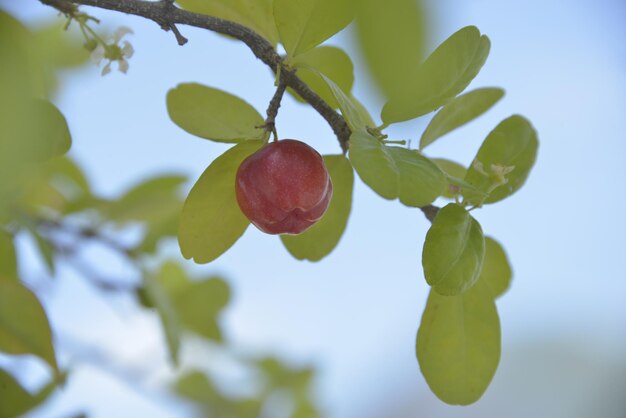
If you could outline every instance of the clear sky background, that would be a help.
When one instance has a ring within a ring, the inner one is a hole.
[[[419,260],[428,223],[420,212],[380,198],[358,180],[348,228],[337,249],[320,263],[299,262],[290,257],[278,239],[251,228],[227,254],[208,266],[187,266],[199,274],[220,273],[234,286],[234,300],[223,320],[228,337],[245,351],[281,354],[295,364],[316,364],[319,368],[318,390],[321,404],[331,418],[444,417],[623,417],[626,382],[626,274],[624,270],[626,225],[626,3],[620,0],[502,2],[493,0],[443,0],[428,2],[432,48],[462,26],[473,24],[490,37],[493,46],[486,66],[470,87],[501,86],[507,96],[485,116],[429,147],[428,155],[470,162],[483,139],[499,121],[516,112],[527,116],[539,132],[540,148],[537,163],[525,187],[504,202],[475,212],[486,233],[503,242],[515,271],[511,290],[498,301],[503,337],[502,360],[491,387],[477,404],[463,408],[446,406],[430,393],[415,361],[415,336],[428,291]],[[136,51],[127,76],[117,73],[102,78],[94,66],[69,74],[57,103],[67,117],[75,140],[71,155],[85,168],[97,191],[112,197],[149,175],[166,172],[184,173],[194,180],[226,146],[191,137],[169,121],[165,106],[165,92],[179,83],[192,81],[222,88],[244,98],[262,112],[275,90],[269,71],[243,45],[200,30],[180,27],[190,43],[181,48],[152,22],[98,10],[90,10],[110,26],[129,25],[136,33],[131,39]],[[163,400],[157,384],[170,375],[158,323],[122,297],[106,303],[70,271],[63,271],[57,284],[46,290],[44,298],[59,340],[68,346],[77,340],[98,348],[103,354],[141,378],[147,389],[134,390],[91,364],[79,364],[64,394],[57,395],[48,408],[29,415],[33,418],[62,417],[79,410],[88,410],[91,417],[182,417],[190,411]],[[331,131],[315,112],[287,97],[277,119],[279,136],[303,139],[325,154],[341,152]],[[376,115],[382,104],[366,74],[357,65],[355,93]],[[31,23],[55,14],[31,0],[0,3]],[[393,137],[418,139],[428,120],[419,120],[389,130]],[[352,35],[348,29],[328,42],[351,50]],[[128,277],[128,267],[109,262],[101,266],[112,275]],[[198,362],[206,354],[192,347],[183,353],[188,363]],[[174,242],[163,253],[179,256]]]

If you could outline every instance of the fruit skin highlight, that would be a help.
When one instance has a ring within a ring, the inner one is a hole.
[[[323,216],[329,205],[332,195],[332,182],[322,156],[314,149],[301,141],[290,139],[285,139],[268,144],[244,160],[238,169],[236,176],[236,195],[239,206],[245,216],[260,230],[269,234],[300,234],[314,224]]]

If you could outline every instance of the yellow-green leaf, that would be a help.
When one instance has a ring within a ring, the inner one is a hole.
[[[313,48],[343,29],[354,18],[353,0],[273,0],[274,16],[280,39],[289,57],[295,57]]]
[[[297,75],[316,93],[325,101],[334,108],[339,108],[338,103],[329,87],[319,74],[322,73],[335,82],[340,89],[345,92],[350,92],[354,83],[353,65],[348,55],[342,50],[336,47],[326,46],[320,46],[300,55],[291,61],[291,65],[297,69]],[[287,90],[299,101],[304,102],[292,89]]]
[[[44,359],[57,373],[59,371],[53,346],[50,326],[45,311],[36,296],[24,286],[16,282],[8,281],[0,281],[0,351],[11,355],[32,354]]]
[[[332,80],[326,76],[320,73],[322,79],[326,82],[337,102],[339,108],[342,114],[353,133],[356,132],[366,132],[367,127],[371,127],[371,118],[364,108],[363,105],[350,95],[345,92]]]
[[[267,133],[258,126],[264,125],[264,120],[257,110],[240,98],[224,91],[194,83],[184,83],[169,91],[167,95],[167,107],[171,120],[180,127],[191,134],[207,139],[220,142],[234,143],[252,139],[263,139]]]
[[[373,190],[385,199],[394,199],[399,198],[404,205],[415,207],[420,207],[430,204],[445,191],[446,179],[443,173],[435,164],[415,150],[392,146],[388,146],[369,134],[361,132],[354,132],[351,137],[349,154],[351,162],[361,179]]]
[[[57,385],[54,381],[47,384],[37,393],[33,395],[24,389],[17,380],[5,371],[0,368],[0,418],[9,418],[18,417],[35,408],[45,401],[52,393],[56,389]]]
[[[7,233],[0,230],[0,281],[5,280],[10,280],[14,281],[17,280],[17,259],[12,236]]]
[[[238,23],[251,29],[266,39],[274,46],[279,42],[278,34],[274,20],[272,5],[272,0],[175,0],[179,5],[185,9],[194,12],[216,17]]]
[[[493,297],[483,283],[479,282],[464,294],[453,296],[443,296],[431,290],[417,336],[416,351],[421,371],[434,394],[444,402],[454,405],[468,405],[478,401],[489,385],[499,364],[501,346],[500,323]]]
[[[485,242],[481,226],[464,208],[452,202],[440,210],[427,234],[423,249],[422,260],[426,281],[437,292],[443,295],[456,295],[464,292],[475,284],[479,276],[485,253]]]
[[[323,156],[332,180],[333,188],[333,196],[328,209],[321,220],[303,233],[298,235],[281,235],[281,240],[289,252],[296,258],[301,260],[318,261],[330,253],[337,245],[346,227],[351,210],[354,179],[352,164],[342,155]]]
[[[490,47],[489,39],[480,33],[476,27],[468,26],[458,31],[441,44],[428,58],[418,70],[412,83],[406,86],[405,90],[389,100],[384,106],[381,117],[384,122],[388,124],[409,120],[430,112],[445,104],[464,90],[478,73],[484,64],[488,55]]]
[[[424,148],[449,132],[471,121],[484,113],[499,101],[504,96],[504,91],[499,88],[480,88],[457,97],[442,108],[432,119],[423,134],[420,140],[420,149]]]
[[[265,143],[261,141],[246,141],[231,148],[211,163],[193,187],[184,204],[178,236],[182,253],[186,259],[193,259],[198,263],[207,263],[216,259],[235,243],[248,227],[249,221],[242,213],[237,203],[235,189],[235,179],[237,170],[243,160],[256,151]]]
[[[481,146],[465,178],[466,181],[489,195],[484,201],[486,203],[495,203],[515,193],[525,182],[536,160],[538,145],[537,133],[527,119],[519,115],[513,115],[500,123],[487,137]],[[506,182],[500,185],[502,176],[497,172],[503,169],[506,171],[503,175]]]
[[[496,298],[502,295],[509,288],[512,277],[512,270],[506,254],[502,246],[494,239],[490,237],[485,237],[485,256],[480,275],[479,281],[487,286],[491,292],[492,296]]]
[[[423,11],[422,1],[416,0],[359,0],[356,19],[357,37],[369,70],[373,77],[387,97],[395,97],[413,82],[417,69],[423,58],[423,52],[427,30],[425,17]]]

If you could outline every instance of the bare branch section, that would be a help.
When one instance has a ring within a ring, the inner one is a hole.
[[[254,31],[240,24],[211,16],[190,12],[177,8],[169,1],[152,2],[139,0],[39,0],[43,3],[63,11],[73,4],[91,6],[143,17],[152,20],[165,30],[174,30],[179,44],[184,38],[175,28],[176,24],[192,26],[209,30],[235,38],[243,42],[249,47],[256,57],[265,63],[276,73],[280,66],[285,84],[293,89],[323,117],[331,127],[338,139],[343,150],[347,150],[351,132],[344,118],[315,93],[293,72],[289,72],[283,65],[283,60],[268,41]]]

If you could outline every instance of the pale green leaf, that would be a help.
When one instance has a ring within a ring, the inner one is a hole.
[[[480,88],[457,97],[442,108],[432,119],[423,134],[420,140],[420,149],[424,148],[449,132],[469,122],[483,114],[499,101],[504,96],[504,91],[499,88]]]
[[[13,237],[9,234],[0,230],[0,281],[5,280],[10,280],[14,281],[18,279],[17,268],[17,259],[13,241]]]
[[[477,401],[489,386],[499,363],[501,347],[500,322],[494,301],[489,291],[483,284],[479,282],[464,294],[453,296],[443,296],[431,290],[417,336],[416,351],[421,371],[434,394],[445,403],[456,405],[468,405]]]
[[[258,127],[264,124],[264,120],[257,110],[240,98],[224,91],[194,83],[184,83],[169,91],[167,95],[167,107],[171,120],[190,134],[215,141],[233,143],[251,139],[263,139],[266,134],[264,130]]]
[[[281,240],[289,252],[296,258],[301,260],[318,261],[330,253],[337,245],[346,227],[351,210],[354,179],[352,164],[342,155],[323,156],[333,184],[333,195],[329,207],[321,220],[303,233],[298,235],[281,235]]]
[[[386,124],[396,123],[412,119],[428,113],[444,105],[464,90],[478,73],[484,64],[488,55],[490,47],[489,39],[480,33],[476,27],[468,26],[456,32],[440,45],[419,68],[412,83],[406,86],[405,90],[389,100],[384,106],[381,117]]]
[[[485,242],[481,226],[470,214],[470,213],[458,204],[450,203],[440,210],[426,236],[422,257],[422,263],[427,283],[437,292],[443,295],[456,295],[464,292],[475,284],[479,276],[485,253]]]
[[[528,120],[519,115],[513,115],[500,123],[487,137],[481,146],[465,178],[466,181],[489,195],[483,203],[495,203],[515,193],[525,182],[535,162],[538,148],[538,141],[536,132]],[[506,183],[498,186],[499,180],[497,173],[498,167],[507,168],[513,170],[504,175]]]
[[[360,45],[369,70],[375,80],[387,97],[395,97],[413,83],[417,69],[423,58],[423,52],[427,30],[426,21],[421,0],[360,0],[356,15],[357,40]]]
[[[365,132],[368,127],[375,127],[370,125],[371,121],[371,118],[364,109],[363,105],[357,101],[353,97],[342,90],[334,81],[322,74],[320,74],[329,87],[337,102],[343,116],[353,133],[356,132]]]
[[[244,159],[258,150],[264,143],[260,141],[246,141],[231,148],[211,163],[193,187],[184,204],[178,236],[181,250],[185,258],[189,259],[193,258],[196,263],[207,263],[216,259],[235,243],[248,227],[249,221],[242,213],[236,200],[235,183],[236,172]]]
[[[9,418],[18,417],[35,408],[44,402],[50,396],[57,386],[55,382],[51,382],[46,385],[37,393],[33,395],[24,389],[17,380],[5,371],[0,368],[0,418]]]
[[[282,43],[289,57],[295,57],[313,48],[343,29],[354,18],[353,0],[273,0],[273,6],[275,23]]]
[[[0,351],[11,355],[32,354],[43,359],[58,373],[58,367],[52,341],[52,334],[46,313],[36,296],[29,290],[17,282],[7,281],[0,281]]]
[[[457,196],[461,195],[470,201],[475,201],[483,198],[488,195],[464,180],[467,170],[463,165],[453,161],[445,159],[431,159],[445,174],[448,182],[448,186],[443,196],[452,199]]]
[[[175,0],[179,5],[185,9],[194,12],[216,17],[238,23],[251,29],[266,39],[275,47],[279,40],[278,34],[274,20],[272,4],[273,0]]]
[[[410,150],[405,148],[388,146],[369,134],[360,132],[356,132],[351,135],[349,157],[361,180],[386,200],[399,198],[404,205],[415,207],[421,207],[431,203],[444,192],[446,185],[446,179],[443,173],[435,164],[415,150]]]
[[[335,82],[340,89],[345,92],[350,92],[352,88],[354,80],[353,65],[348,55],[342,50],[338,48],[329,46],[320,46],[300,55],[291,61],[291,65],[297,69],[297,75],[316,93],[327,103],[334,108],[339,108],[338,103],[329,87],[319,74],[322,73]],[[305,101],[292,90],[287,89],[300,103]]]
[[[494,298],[501,296],[509,288],[512,277],[512,269],[506,254],[502,246],[494,239],[490,237],[485,237],[485,256],[479,279],[480,282],[485,284],[490,290]]]

